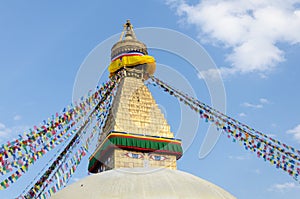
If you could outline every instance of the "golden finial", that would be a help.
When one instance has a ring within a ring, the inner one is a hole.
[[[124,27],[121,35],[119,41],[122,41],[125,33],[125,38],[123,39],[127,40],[131,39],[136,40],[136,37],[134,32],[133,27],[130,21],[131,20],[126,20],[126,23],[122,26]]]

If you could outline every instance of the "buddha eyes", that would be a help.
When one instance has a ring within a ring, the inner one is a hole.
[[[124,155],[131,158],[138,159],[142,159],[145,157],[143,156],[145,155],[136,153],[128,152],[130,153],[125,153]],[[155,155],[151,154],[150,153],[149,158],[156,161],[163,161],[167,159],[167,157],[160,155]]]
[[[138,159],[140,159],[144,157],[142,154],[132,153],[126,153],[125,155],[128,157]]]
[[[167,159],[167,157],[158,155],[150,155],[150,158],[157,161],[162,161]]]

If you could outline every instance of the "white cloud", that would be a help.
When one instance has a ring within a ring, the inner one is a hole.
[[[246,155],[242,156],[244,155],[236,156],[229,155],[228,157],[229,159],[242,160],[246,160],[250,159],[249,155]]]
[[[11,132],[7,130],[9,129],[4,129],[0,130],[0,141],[4,140],[2,139],[5,138],[7,139],[10,133]]]
[[[0,123],[0,142],[2,142],[4,140],[12,139],[16,136],[20,134],[22,134],[31,127],[24,125],[20,125],[16,126],[8,127],[2,123]]]
[[[277,135],[270,133],[269,134],[265,134],[269,137],[276,138],[277,136]]]
[[[260,98],[259,101],[259,103],[258,104],[248,103],[250,102],[245,102],[241,105],[243,106],[256,109],[259,109],[264,107],[264,105],[269,104],[270,104],[270,101],[268,99],[264,98]]]
[[[300,143],[300,124],[298,125],[292,129],[288,130],[287,132],[288,134],[292,134],[295,140]]]
[[[253,172],[256,174],[260,175],[261,174],[261,170],[259,169],[255,169]]]
[[[300,189],[300,185],[297,184],[293,182],[286,182],[288,183],[279,184],[275,184],[271,186],[268,190],[269,191],[273,191],[284,192],[289,191],[293,189]]]
[[[273,128],[277,128],[279,126],[275,123],[272,123],[271,126]]]
[[[19,115],[15,115],[13,118],[13,120],[17,121],[22,119],[23,118]]]
[[[5,129],[6,126],[2,123],[0,123],[0,130],[3,129]]]
[[[229,77],[227,76],[231,75],[235,73],[235,70],[227,68],[223,68],[225,67],[221,68],[211,69],[200,71],[200,73],[198,75],[199,78],[202,79],[210,78],[212,79],[216,79],[222,75],[222,77]]]
[[[242,112],[243,113],[239,113],[239,116],[242,117],[246,117],[246,114]]]
[[[261,104],[269,104],[270,103],[268,99],[264,98],[260,98],[259,100]]]
[[[253,103],[244,102],[242,105],[246,107],[255,108],[256,109],[263,108],[263,105],[261,104],[251,104]]]
[[[166,3],[176,10],[178,15],[182,17],[181,21],[195,26],[199,32],[199,38],[204,42],[212,43],[230,51],[226,59],[231,63],[230,67],[221,67],[221,73],[243,73],[256,72],[264,77],[266,73],[274,69],[277,64],[284,61],[284,49],[279,47],[279,43],[285,43],[289,45],[300,44],[300,17],[299,0],[263,0],[259,1],[255,0],[244,1],[234,0],[203,0],[194,5],[190,5],[183,0],[167,0]]]
[[[8,128],[6,128],[6,125],[2,123],[0,123],[0,139],[2,137],[3,138],[7,138],[8,132],[9,134]]]
[[[207,78],[218,79],[216,78],[220,77],[221,71],[218,69],[208,69],[210,70],[201,71],[198,73],[198,77],[201,79],[209,79]]]

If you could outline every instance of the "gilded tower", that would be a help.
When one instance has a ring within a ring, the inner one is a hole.
[[[170,127],[147,87],[145,86],[144,81],[155,72],[155,59],[149,55],[145,44],[137,40],[132,26],[129,20],[128,20],[121,35],[120,40],[111,48],[111,63],[109,70],[112,76],[120,70],[124,70],[124,77],[120,82],[111,108],[102,133],[99,139],[99,146],[90,158],[89,168],[89,172],[96,173],[111,169],[120,168],[153,167],[164,167],[172,169],[176,169],[176,160],[180,158],[182,154],[181,141],[174,138],[174,134],[171,132]]]

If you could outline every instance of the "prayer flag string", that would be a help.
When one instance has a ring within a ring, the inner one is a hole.
[[[117,84],[118,84],[123,73],[118,73],[118,75],[110,80],[113,80],[107,83],[110,86],[107,86],[104,91],[105,91],[101,99],[88,116],[75,135],[69,143],[59,155],[56,159],[35,184],[31,187],[29,191],[25,194],[26,198],[30,198],[39,196],[43,197],[48,194],[52,194],[59,190],[65,182],[67,182],[74,172],[77,166],[81,160],[77,154],[75,159],[67,160],[69,154],[76,146],[80,146],[81,156],[84,156],[89,146],[91,140],[98,131],[94,130],[88,137],[86,140],[82,137],[86,132],[87,127],[90,125],[93,120],[93,118],[99,116],[104,109],[107,114],[110,107],[111,103],[114,93]],[[47,192],[43,191],[46,189],[50,182],[58,183],[51,188]],[[68,171],[68,169],[71,169],[69,173],[65,174],[64,175],[64,171]],[[84,143],[82,144],[78,144],[83,140],[85,140]],[[103,121],[97,121],[101,124],[103,124]],[[64,178],[60,180],[60,176],[64,176]],[[109,103],[106,102],[109,101]]]
[[[28,139],[22,139],[25,137],[20,135],[20,139],[17,139],[4,145],[0,149],[0,174],[3,175],[12,171],[12,167],[19,168],[26,164],[26,160],[32,159],[31,163],[35,161],[44,155],[49,151],[53,149],[63,141],[69,137],[69,134],[65,134],[70,131],[75,124],[79,123],[86,113],[91,110],[90,102],[92,98],[94,103],[98,100],[95,95],[99,96],[99,90],[92,95],[88,97],[88,100],[85,100],[75,107],[64,112],[63,116],[64,117],[60,116],[52,121],[48,121],[50,125],[41,125],[42,130],[36,127],[37,131],[31,131],[31,133],[26,135]]]
[[[76,124],[80,124],[80,121],[85,117],[90,110],[94,110],[99,108],[100,102],[103,102],[103,98],[106,98],[108,94],[107,92],[111,89],[122,76],[121,72],[117,74],[95,92],[91,95],[89,95],[86,99],[82,98],[82,102],[74,107],[69,109],[69,111],[63,110],[64,114],[63,115],[65,119],[60,121],[71,121],[71,117],[74,112],[79,113],[79,117],[75,117],[71,124],[65,128],[58,134],[51,129],[51,133],[53,136],[48,136],[48,131],[40,131],[39,128],[35,127],[36,131],[26,135],[25,137],[20,136],[20,139],[10,142],[2,146],[0,149],[2,153],[0,153],[0,172],[2,175],[13,172],[12,174],[2,181],[0,183],[0,190],[7,188],[11,184],[18,180],[28,169],[28,167],[41,157],[47,152],[54,148],[67,139],[73,135],[78,129],[71,128]],[[57,121],[57,123],[53,122],[50,124],[55,123],[55,126],[62,128],[62,124],[58,123],[60,122],[59,116],[53,121]],[[26,137],[31,139],[22,139]],[[66,114],[66,112],[70,112],[70,114]],[[20,145],[21,142],[24,145]],[[29,145],[30,149],[27,149]],[[69,106],[72,107],[73,105]]]
[[[245,149],[256,153],[258,158],[262,158],[266,161],[268,161],[277,168],[284,170],[286,172],[296,180],[297,180],[300,173],[300,151],[288,145],[266,135],[222,113],[203,103],[172,87],[164,82],[153,76],[150,76],[154,86],[158,85],[164,91],[175,97],[188,106],[193,110],[199,113],[200,117],[207,122],[210,122],[217,127],[216,128],[221,130],[225,133],[227,133],[227,137],[233,140],[233,142],[238,142],[242,143]]]

